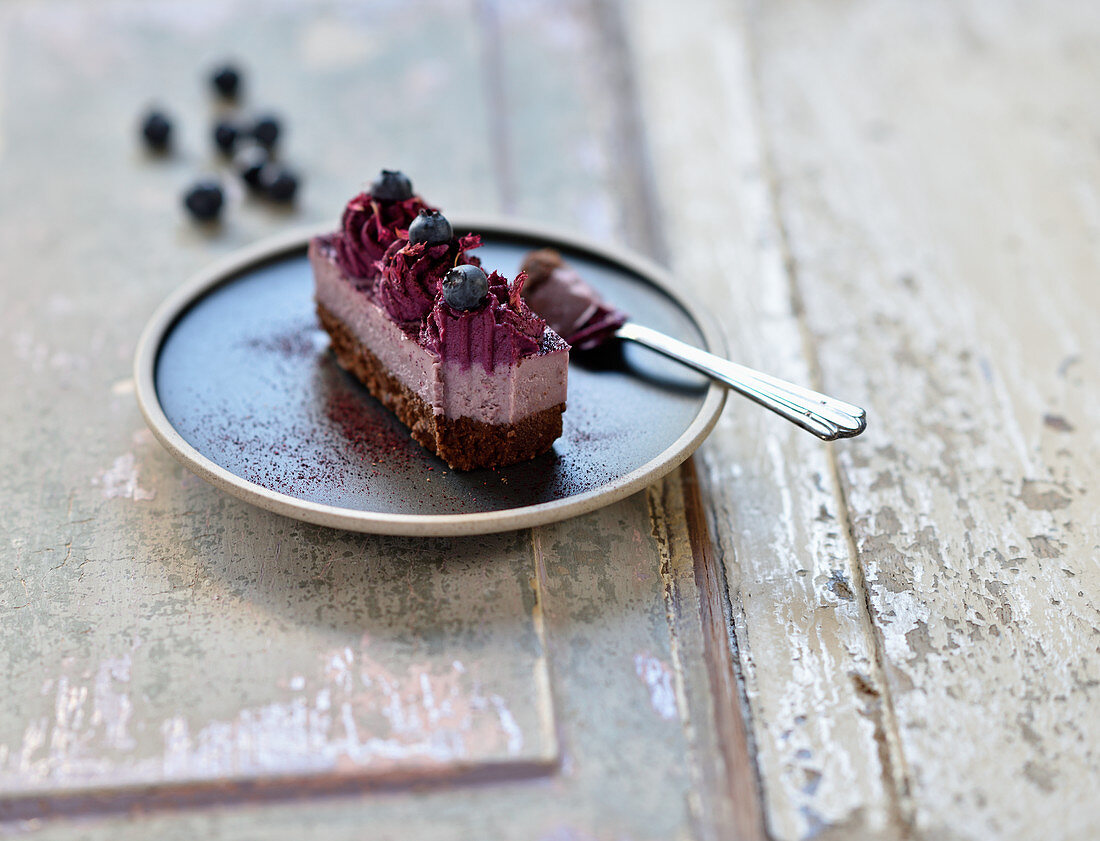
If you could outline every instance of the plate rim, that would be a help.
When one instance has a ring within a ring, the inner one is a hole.
[[[653,459],[599,487],[560,499],[514,508],[463,514],[416,514],[361,511],[305,500],[257,485],[216,464],[185,440],[170,422],[159,401],[155,381],[156,364],[162,344],[180,318],[203,297],[236,278],[254,264],[273,261],[285,253],[305,248],[311,237],[332,231],[332,223],[301,226],[239,249],[193,275],[159,305],[143,329],[134,355],[133,370],[136,397],[141,412],[152,433],[179,463],[216,488],[264,510],[316,525],[358,532],[405,536],[438,537],[489,534],[548,524],[593,511],[627,497],[667,475],[695,451],[714,426],[726,402],[727,390],[712,381],[697,413],[679,437]],[[725,356],[725,339],[707,313],[675,288],[670,272],[652,261],[633,252],[540,223],[485,215],[457,214],[451,218],[454,228],[515,237],[529,237],[611,261],[645,278],[684,309],[700,331],[710,351]]]

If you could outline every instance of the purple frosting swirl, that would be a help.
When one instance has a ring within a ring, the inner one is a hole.
[[[340,230],[331,238],[338,266],[378,303],[403,330],[444,361],[457,360],[466,368],[478,361],[489,373],[499,366],[513,366],[518,360],[541,352],[545,340],[546,322],[529,308],[521,295],[527,276],[522,271],[512,284],[496,272],[489,276],[489,290],[483,303],[475,310],[457,311],[444,302],[440,281],[453,266],[465,264],[481,265],[480,259],[466,254],[481,245],[481,237],[471,233],[438,245],[408,243],[408,227],[421,209],[432,209],[417,196],[404,201],[379,201],[365,191],[351,200],[345,208]]]
[[[398,239],[392,243],[379,263],[381,270],[376,296],[378,301],[395,321],[411,328],[413,322],[419,322],[431,312],[443,277],[452,266],[466,263],[481,264],[477,258],[467,256],[466,251],[480,246],[481,238],[472,234],[453,239],[449,242],[430,246],[423,243],[410,244],[407,239]],[[419,334],[419,324],[414,330]]]
[[[379,262],[392,244],[407,236],[407,229],[420,210],[428,207],[418,195],[403,201],[386,201],[373,199],[369,192],[364,192],[349,201],[343,213],[340,232],[335,237],[336,256],[340,267],[352,278],[374,280],[380,273]]]
[[[489,291],[483,304],[475,310],[461,311],[452,308],[438,294],[421,335],[421,343],[445,360],[458,360],[465,368],[478,361],[490,374],[498,366],[513,366],[519,359],[539,353],[547,322],[532,312],[520,296],[527,275],[521,273],[511,285],[496,271],[489,276]]]

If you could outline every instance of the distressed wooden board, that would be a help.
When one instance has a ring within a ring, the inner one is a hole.
[[[0,491],[10,510],[0,551],[0,669],[14,677],[0,704],[5,830],[54,838],[361,837],[364,825],[377,837],[725,838],[735,824],[755,838],[759,824],[736,822],[731,767],[747,770],[745,752],[725,749],[705,655],[723,655],[703,638],[696,574],[677,478],[609,509],[535,532],[464,541],[418,541],[340,534],[283,520],[225,498],[178,468],[145,434],[130,393],[129,358],[143,319],[170,288],[213,258],[290,222],[333,219],[352,188],[383,164],[409,168],[423,192],[448,209],[490,210],[508,205],[560,222],[577,208],[610,208],[597,231],[636,242],[646,220],[616,200],[614,184],[645,191],[636,161],[611,152],[630,114],[602,122],[621,105],[623,42],[615,19],[584,5],[531,4],[515,11],[453,3],[363,8],[324,3],[88,6],[52,1],[3,8],[2,148],[0,234],[10,268],[0,338],[15,351],[1,363],[18,399],[0,406],[0,423],[17,434],[4,450]],[[150,92],[165,95],[180,116],[207,114],[198,68],[233,50],[251,67],[256,100],[288,114],[288,154],[309,177],[299,213],[289,218],[233,198],[226,226],[210,238],[180,219],[177,190],[206,160],[199,119],[184,123],[185,151],[168,161],[149,162],[131,146],[134,114]],[[555,78],[545,94],[549,148],[523,142],[533,112],[492,81],[491,53],[503,43],[513,91]],[[543,39],[541,23],[563,27],[563,38]],[[576,159],[594,161],[593,177],[576,175]],[[564,184],[554,199],[536,187],[542,182]],[[510,148],[511,177],[493,152]],[[12,87],[10,66],[25,70],[27,81]]]
[[[213,10],[182,35],[152,12],[117,21],[81,6],[29,7],[12,14],[8,60],[27,70],[27,81],[6,91],[7,108],[23,117],[8,124],[5,153],[13,160],[49,161],[49,180],[36,167],[6,167],[3,177],[4,252],[35,281],[8,284],[6,380],[20,399],[5,406],[4,428],[12,430],[3,493],[9,502],[3,669],[7,677],[0,723],[0,787],[11,797],[165,785],[278,784],[282,778],[453,774],[474,766],[520,764],[510,774],[550,768],[558,760],[542,643],[531,615],[529,539],[521,534],[472,542],[385,542],[304,526],[235,504],[175,465],[142,427],[134,405],[128,369],[134,341],[152,305],[212,252],[288,220],[261,209],[231,206],[227,231],[207,244],[178,217],[173,179],[194,171],[210,110],[199,98],[200,56],[224,20]],[[169,97],[184,132],[179,155],[169,162],[145,160],[131,150],[134,114],[150,90]],[[296,71],[254,63],[255,99],[263,102],[263,85],[289,99]],[[473,28],[468,14],[443,8],[423,50]],[[422,58],[391,48],[370,59],[408,75]],[[319,121],[293,109],[287,151],[316,148],[294,130]],[[444,98],[476,100],[455,80],[442,79]],[[68,114],[72,130],[64,136],[48,131],[60,114]],[[368,166],[344,156],[329,164],[346,172]],[[462,147],[484,165],[484,150],[472,143]],[[291,17],[269,33],[284,40]],[[137,70],[154,64],[163,72],[142,76]],[[116,216],[95,212],[115,200]]]
[[[869,437],[835,448],[860,566],[846,574],[842,508],[831,502],[830,472],[799,451],[774,447],[774,462],[798,465],[798,477],[821,476],[815,491],[778,476],[779,500],[739,463],[753,464],[751,451],[713,469],[740,491],[723,545],[742,574],[741,642],[772,831],[786,838],[833,832],[976,838],[1090,837],[1098,821],[1097,687],[1097,510],[1087,495],[1097,475],[1096,358],[1095,135],[1096,13],[1084,4],[973,4],[790,4],[754,7],[753,22],[733,17],[733,35],[750,44],[751,62],[697,34],[684,48],[672,19],[654,16],[652,45],[674,40],[681,65],[696,66],[660,99],[667,61],[655,75],[664,136],[720,147],[708,170],[679,169],[724,182],[723,203],[684,201],[669,221],[684,220],[687,253],[701,231],[743,247],[702,270],[730,272],[739,310],[773,291],[787,341],[753,343],[754,330],[768,327],[766,314],[730,317],[751,363],[753,347],[798,347],[800,325],[825,389],[871,406]],[[817,594],[804,603],[781,591],[757,614],[746,596],[778,570],[789,587],[782,537],[763,555],[733,529],[754,509],[782,528],[812,519],[814,494],[821,497],[818,539],[792,538]],[[676,103],[716,84],[756,100],[725,124]],[[820,738],[804,745],[809,773],[800,784],[782,760],[800,756],[789,742],[817,725]],[[756,201],[756,239],[736,237],[742,205]],[[742,137],[756,132],[765,154],[739,157]],[[799,728],[772,730],[777,715],[794,707]],[[875,627],[873,638],[860,628],[865,600]],[[687,181],[689,195],[716,196],[704,183]],[[821,788],[840,778],[850,785],[823,798]],[[788,273],[790,286],[772,281],[768,266]],[[730,446],[721,428],[709,451]],[[747,287],[736,285],[746,262],[752,271]],[[885,683],[873,662],[885,662]]]
[[[866,438],[836,446],[839,486],[827,454],[811,443],[787,440],[730,408],[704,453],[736,609],[735,617],[770,828],[779,837],[886,835],[977,838],[1091,837],[1096,827],[1100,763],[1097,753],[1098,515],[1088,493],[1097,478],[1097,296],[1095,110],[1098,16],[1088,4],[843,4],[803,3],[702,9],[691,22],[652,3],[638,20],[643,90],[678,272],[722,300],[732,348],[745,360],[870,406],[872,422]],[[848,522],[859,564],[849,562]]]
[[[875,834],[889,832],[897,808],[882,745],[890,732],[869,626],[849,553],[842,502],[836,495],[829,449],[810,436],[742,399],[731,401],[703,450],[704,480],[716,527],[717,546],[728,572],[735,630],[770,832],[777,838],[810,837],[827,827]],[[709,304],[724,329],[733,359],[799,383],[813,381],[796,311],[767,174],[767,155],[756,109],[749,24],[739,4],[701,3],[697,15],[687,16],[666,3],[639,5],[633,28],[642,93],[675,276]],[[851,387],[838,395],[855,402],[866,400],[867,392]],[[837,445],[840,450],[865,448],[864,438]]]
[[[708,694],[698,692],[706,677],[692,589],[694,563],[683,518],[656,519],[680,506],[680,485],[670,482],[620,503],[614,531],[606,518],[591,514],[536,532],[532,587],[539,596],[536,613],[545,622],[562,748],[561,770],[550,777],[451,787],[400,787],[366,796],[349,792],[340,797],[282,796],[272,801],[204,804],[202,808],[156,809],[122,818],[92,814],[66,822],[30,820],[10,828],[36,830],[36,837],[53,839],[226,838],[360,838],[366,826],[375,838],[475,838],[622,839],[763,838],[757,831],[736,836],[711,807],[714,771],[702,768],[717,758]],[[693,745],[707,751],[695,768],[682,760]]]
[[[762,10],[759,28],[760,90],[774,154],[779,203],[808,329],[814,335],[827,388],[868,396],[877,420],[875,435],[861,448],[837,449],[840,471],[897,718],[905,815],[928,837],[1090,838],[1100,824],[1100,566],[1100,509],[1094,495],[1100,473],[1100,375],[1100,305],[1097,198],[1100,187],[1095,90],[1100,77],[1100,15],[1093,3],[1011,4],[979,2],[826,7],[802,2]]]

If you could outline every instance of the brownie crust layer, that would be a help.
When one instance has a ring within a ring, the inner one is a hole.
[[[319,302],[316,308],[322,325],[330,336],[332,348],[340,365],[353,374],[367,387],[371,394],[393,412],[410,430],[413,439],[443,459],[452,469],[463,470],[501,466],[528,460],[548,450],[562,432],[562,415],[566,405],[560,404],[530,415],[516,423],[495,425],[469,418],[450,418],[434,414],[432,407],[406,386],[395,379],[369,350],[356,339],[348,327]]]

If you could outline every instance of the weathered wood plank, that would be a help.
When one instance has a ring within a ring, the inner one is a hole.
[[[516,209],[596,237],[614,237],[657,259],[664,252],[664,233],[656,224],[656,209],[627,39],[617,4],[602,3],[554,4],[550,15],[536,4],[505,4],[501,43],[512,47],[505,50],[503,96],[512,117],[509,145],[517,165],[513,178],[520,190]],[[700,624],[701,598],[720,611],[725,589],[698,585],[679,475],[675,475],[648,491],[649,531],[662,549],[660,571],[670,635],[667,656],[634,652],[636,674],[649,685],[654,706],[664,719],[680,718],[690,759],[691,794],[685,794],[695,835],[705,838],[756,838],[760,823],[752,818],[755,803],[734,803],[730,792],[752,796],[752,788],[743,786],[751,772],[746,751],[733,746],[724,757],[725,733],[718,730],[715,703],[726,700],[708,668],[708,657],[716,669],[728,661],[728,648],[708,648]],[[636,547],[646,525],[625,518],[620,505],[593,514],[602,533],[631,535],[630,546]],[[572,543],[558,537],[571,523],[539,529],[540,541],[564,548]],[[541,32],[541,38],[525,40],[520,33]],[[671,689],[676,698],[676,714],[669,705]],[[608,590],[611,582],[600,582],[599,589]],[[649,824],[643,832],[656,832],[655,824]],[[624,560],[638,550],[627,548]]]
[[[94,789],[109,799],[135,788],[282,785],[287,778],[341,786],[345,777],[445,778],[479,766],[515,766],[500,773],[549,772],[558,760],[541,645],[531,614],[530,547],[522,535],[453,542],[390,541],[301,526],[227,499],[176,465],[144,430],[129,385],[130,354],[142,322],[161,296],[216,253],[286,224],[287,218],[234,199],[222,234],[207,241],[179,217],[177,189],[205,163],[210,107],[204,102],[200,49],[229,49],[221,14],[194,13],[185,29],[163,9],[137,10],[117,19],[80,4],[21,7],[8,15],[8,60],[26,71],[27,83],[6,90],[8,156],[34,165],[5,167],[0,207],[9,272],[4,319],[4,378],[18,397],[2,409],[9,434],[2,480],[9,540],[2,594],[5,688],[0,726],[0,785],[14,814]],[[267,24],[268,51],[250,62],[253,103],[275,102],[288,111],[287,156],[313,157],[302,218],[335,206],[350,190],[346,172],[370,173],[382,152],[362,155],[389,121],[354,121],[362,144],[326,145],[308,138],[327,114],[342,113],[348,85],[334,82],[335,98],[305,97],[296,65],[278,60],[284,51],[317,49],[317,21],[298,31],[304,7]],[[415,79],[431,77],[441,100],[476,109],[478,97],[432,64],[445,46],[456,65],[476,66],[476,35],[466,9],[441,6],[430,26],[404,11],[372,21],[353,14],[348,27],[418,28],[418,49],[383,42],[358,59],[358,72],[407,84],[410,119],[425,107]],[[165,162],[133,153],[133,120],[152,92],[168,97],[182,134],[177,154]],[[452,152],[484,170],[486,151],[474,133]],[[351,71],[326,64],[312,71],[324,79]],[[403,154],[428,159],[412,138]],[[65,132],[54,131],[59,115],[67,115]]]
[[[792,3],[758,7],[759,98],[774,154],[776,192],[800,298],[827,389],[870,401],[873,421],[865,446],[837,447],[840,472],[891,690],[915,828],[924,837],[1088,839],[1100,823],[1100,718],[1098,710],[1100,615],[1100,514],[1093,492],[1100,477],[1100,374],[1097,221],[1099,116],[1094,103],[1100,72],[1100,15],[1095,4],[1063,2],[1038,5],[974,1],[963,3]]]
[[[542,3],[493,11],[499,31],[483,32],[486,10],[448,2],[368,9],[292,2],[258,16],[252,3],[98,8],[51,2],[5,9],[5,39],[33,84],[4,91],[5,150],[17,161],[61,158],[49,183],[18,167],[0,171],[0,232],[9,260],[42,281],[15,287],[1,335],[16,348],[17,401],[0,407],[5,428],[19,430],[17,447],[4,452],[2,493],[18,514],[1,554],[5,614],[0,669],[16,676],[15,693],[0,696],[0,743],[6,744],[8,828],[52,838],[361,837],[365,826],[381,837],[727,837],[725,769],[711,767],[717,745],[693,564],[677,483],[550,529],[483,539],[422,542],[340,534],[283,520],[226,499],[179,469],[143,432],[128,385],[129,356],[140,324],[166,291],[208,260],[289,221],[235,200],[226,229],[210,240],[177,219],[177,188],[205,158],[198,124],[184,126],[189,152],[156,164],[125,152],[133,114],[149,90],[166,94],[180,115],[206,113],[197,75],[203,60],[236,51],[253,71],[256,101],[282,107],[289,117],[288,153],[308,175],[300,219],[333,219],[355,181],[390,163],[412,170],[422,191],[447,208],[485,211],[509,200],[488,127],[504,127],[515,160],[515,202],[532,216],[566,219],[563,208],[609,208],[601,233],[621,237],[640,226],[631,210],[620,211],[613,186],[633,177],[609,148],[622,123],[599,123],[620,92],[602,57],[607,28],[594,25],[589,6]],[[523,138],[535,106],[503,89],[499,98],[487,94],[484,55],[500,47],[515,92],[552,79],[542,108],[562,116],[533,147]],[[64,138],[51,130],[59,114],[98,113]],[[46,744],[25,754],[40,764],[21,765],[28,726],[41,720]],[[595,159],[597,177],[575,177],[573,155]],[[227,796],[215,784],[234,775],[263,783],[240,785]],[[66,441],[64,463],[42,464],[42,453]],[[541,193],[533,174],[548,172],[559,193]],[[116,793],[100,797],[95,761]],[[11,798],[11,783],[44,799]],[[564,26],[565,38],[542,38],[548,26]],[[163,784],[155,798],[143,794],[150,780]]]
[[[733,399],[703,450],[704,480],[715,523],[717,542],[728,576],[741,675],[745,679],[769,829],[778,838],[811,837],[827,827],[882,835],[898,830],[888,718],[866,612],[859,593],[828,449],[806,434],[745,401]],[[813,375],[795,307],[767,173],[766,154],[755,99],[748,22],[739,4],[700,3],[692,16],[666,3],[639,5],[635,25],[639,72],[675,273],[703,301],[724,327],[732,358],[791,380],[809,383]],[[867,393],[851,388],[842,395],[859,402]],[[839,445],[859,449],[863,440]]]
[[[719,824],[720,838],[754,839],[767,837],[758,773],[750,742],[747,720],[747,703],[736,665],[736,642],[731,634],[732,618],[725,573],[708,526],[708,514],[694,459],[681,466],[682,490],[687,531],[681,535],[693,557],[695,582],[699,595],[698,611],[703,629],[701,649],[696,656],[698,664],[705,664],[711,689],[705,707],[695,714],[714,720],[713,742],[698,745],[696,758],[706,782],[701,788],[704,793],[711,791],[715,802],[712,810]]]
[[[21,827],[37,829],[41,838],[117,839],[202,837],[294,839],[323,829],[325,838],[361,838],[365,826],[382,837],[455,838],[618,838],[647,839],[735,837],[715,823],[702,770],[683,761],[689,742],[704,746],[715,741],[705,711],[707,699],[699,695],[695,675],[704,668],[697,616],[684,589],[691,586],[693,559],[682,519],[674,517],[652,528],[654,505],[676,505],[677,483],[662,491],[636,495],[617,506],[617,530],[609,530],[606,518],[590,515],[565,522],[551,535],[537,535],[532,591],[538,594],[535,615],[545,624],[562,748],[560,773],[548,778],[440,788],[400,787],[377,796],[345,791],[343,797],[283,796],[271,801],[146,810],[124,818],[92,815],[77,823],[27,821]]]

